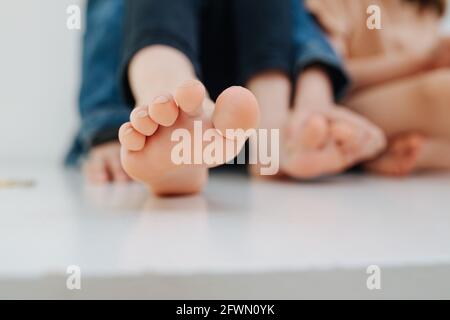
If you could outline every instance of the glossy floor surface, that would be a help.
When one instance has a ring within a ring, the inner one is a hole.
[[[9,165],[0,166],[0,178],[32,182],[31,186],[0,189],[0,297],[40,297],[88,298],[99,297],[142,298],[269,298],[350,297],[362,298],[385,297],[450,297],[450,175],[429,175],[399,180],[358,175],[348,175],[312,183],[254,181],[242,175],[228,174],[214,174],[204,194],[192,197],[160,199],[150,196],[144,188],[136,184],[99,187],[85,186],[80,174],[54,167]],[[67,268],[71,265],[80,266],[84,288],[76,292],[66,290]],[[379,266],[383,276],[382,290],[369,291],[366,286],[367,268],[370,264]]]

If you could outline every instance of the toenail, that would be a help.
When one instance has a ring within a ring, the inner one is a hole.
[[[134,131],[134,129],[130,127],[131,128],[126,129],[125,134],[127,134],[128,135],[133,133]]]
[[[148,113],[145,111],[141,111],[137,113],[137,117],[140,118],[144,118],[148,117]]]
[[[165,95],[163,95],[156,97],[153,101],[153,103],[160,104],[166,103],[169,102],[169,97]]]

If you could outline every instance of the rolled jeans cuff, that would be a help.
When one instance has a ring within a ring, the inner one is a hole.
[[[312,42],[307,44],[306,48],[302,54],[298,56],[295,62],[295,76],[297,76],[307,68],[313,65],[319,65],[326,71],[332,83],[334,96],[337,101],[343,99],[348,92],[351,85],[351,81],[349,76],[343,66],[340,58],[331,50],[326,50],[319,44]]]
[[[105,110],[97,111],[89,115],[84,116],[79,132],[73,145],[65,161],[67,165],[77,165],[83,156],[89,152],[91,148],[104,143],[118,140],[118,131],[122,124],[129,121],[130,111],[127,107],[123,107],[118,110]]]

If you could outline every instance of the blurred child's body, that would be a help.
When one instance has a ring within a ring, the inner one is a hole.
[[[350,108],[365,116],[383,129],[390,140],[390,146],[385,154],[375,161],[369,164],[368,168],[383,174],[401,175],[424,169],[450,169],[450,89],[450,39],[440,38],[439,29],[440,21],[445,9],[445,1],[383,0],[308,0],[307,5],[329,36],[335,47],[344,58],[353,83],[352,90],[344,102]],[[369,30],[367,23],[369,6],[379,6],[381,14],[381,29]]]

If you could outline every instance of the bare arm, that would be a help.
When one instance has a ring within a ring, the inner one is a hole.
[[[347,68],[353,80],[355,90],[371,86],[431,70],[450,67],[450,37],[441,37],[435,44],[427,49],[420,52],[405,51],[387,55],[352,59],[347,59]]]
[[[362,58],[351,59],[347,61],[347,68],[353,81],[353,86],[354,90],[361,89],[393,80],[419,73],[431,67],[432,62],[429,54],[416,54],[408,52],[398,52],[400,53],[387,55]]]

